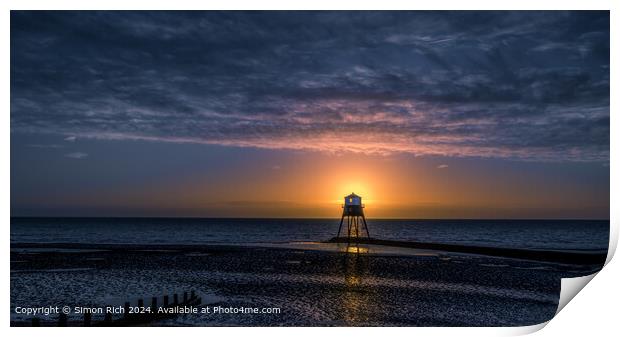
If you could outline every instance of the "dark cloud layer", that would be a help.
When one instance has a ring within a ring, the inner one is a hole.
[[[531,160],[603,161],[609,160],[609,12],[169,12],[11,12],[11,132],[59,134],[66,137],[190,142],[281,149],[305,149],[325,151],[361,151],[384,154],[400,152],[424,155],[504,157]]]

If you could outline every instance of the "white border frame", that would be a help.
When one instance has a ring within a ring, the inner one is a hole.
[[[0,145],[3,163],[0,167],[3,186],[1,209],[3,222],[1,247],[2,261],[2,278],[4,305],[0,310],[1,329],[10,335],[22,336],[82,336],[85,330],[70,328],[60,328],[40,330],[33,328],[10,328],[10,253],[10,135],[10,10],[61,9],[87,10],[104,9],[140,9],[159,10],[182,9],[260,9],[264,10],[287,9],[293,10],[314,9],[340,10],[347,9],[370,10],[428,10],[432,9],[469,10],[611,10],[611,60],[618,60],[618,0],[520,0],[489,1],[479,0],[440,0],[417,2],[393,0],[370,1],[364,0],[329,1],[325,0],[304,1],[260,0],[215,0],[204,2],[185,0],[166,1],[94,0],[85,1],[73,0],[23,0],[2,2],[2,32],[1,37],[4,51],[1,56],[2,97],[4,118],[2,122],[5,132]],[[617,288],[620,272],[619,262],[610,260],[617,247],[620,213],[613,206],[618,202],[619,183],[618,176],[612,169],[610,180],[611,229],[610,236],[610,253],[606,266],[585,290],[554,318],[542,333],[553,336],[593,334],[599,336],[616,334],[618,325],[617,312],[620,296]],[[548,322],[536,326],[517,328],[207,328],[210,330],[189,330],[185,328],[169,328],[163,329],[151,328],[147,331],[130,328],[115,328],[114,333],[140,334],[146,333],[152,336],[168,336],[175,334],[256,334],[274,336],[287,336],[293,333],[298,337],[314,337],[318,334],[372,336],[376,334],[388,334],[392,336],[408,336],[412,334],[428,336],[474,336],[519,335],[534,332],[546,326]],[[611,114],[610,170],[618,165],[619,138],[613,132],[618,130],[618,119]],[[613,93],[618,76],[617,67],[611,66],[611,94],[610,111],[614,110],[616,103]],[[113,332],[107,328],[90,328],[89,333],[95,336],[105,336]]]

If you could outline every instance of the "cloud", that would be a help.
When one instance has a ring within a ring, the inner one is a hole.
[[[57,144],[27,144],[28,147],[46,149],[56,149],[61,148],[64,146]]]
[[[229,146],[338,152],[347,151],[387,155],[398,153],[421,155],[500,157],[524,160],[609,161],[609,12],[598,12],[132,12],[11,12],[11,131],[18,132],[61,134],[69,141],[79,138],[203,143]]]
[[[75,159],[81,159],[87,157],[88,155],[87,153],[79,152],[73,152],[65,155],[65,157]]]
[[[70,142],[74,142],[76,139],[76,137],[74,136],[69,136],[65,138],[64,139],[64,140]]]
[[[444,169],[450,167],[446,164],[440,164],[442,165],[438,165],[437,168],[438,169]]]

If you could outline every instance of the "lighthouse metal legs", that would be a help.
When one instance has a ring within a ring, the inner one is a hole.
[[[340,235],[341,230],[344,218],[344,214],[341,218],[341,219],[338,231],[337,237],[341,236]]]
[[[367,224],[364,216],[362,216],[363,221],[366,232],[367,233],[367,237],[370,238],[370,237]]]
[[[351,217],[347,217],[348,228],[348,232],[347,236],[350,240],[351,234],[351,225],[352,225],[351,221]]]
[[[340,237],[340,235],[345,216],[346,216],[347,220],[347,237],[349,240],[352,236],[359,239],[361,233],[365,231],[368,238],[370,238],[368,227],[364,216],[349,216],[343,215],[340,222],[337,237]],[[364,228],[360,230],[360,225],[363,223]],[[360,217],[362,221],[360,223]]]

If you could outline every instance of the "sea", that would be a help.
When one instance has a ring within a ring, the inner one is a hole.
[[[98,243],[121,244],[245,244],[307,242],[325,241],[337,235],[340,219],[289,219],[179,218],[11,218],[11,243]],[[608,247],[610,222],[606,220],[438,220],[413,219],[367,219],[371,237],[382,239],[510,248],[560,250],[606,251]]]

